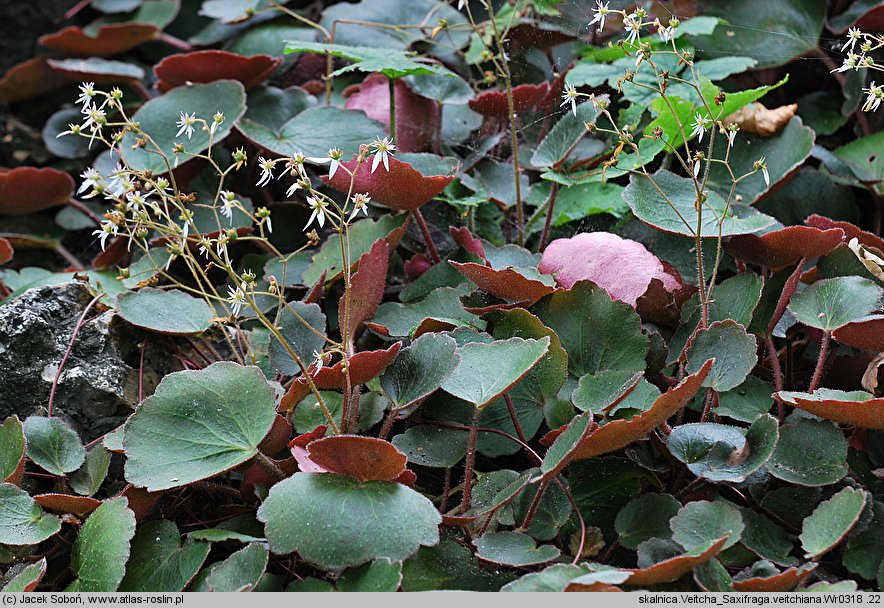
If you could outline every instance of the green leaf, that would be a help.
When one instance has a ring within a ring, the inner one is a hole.
[[[845,163],[861,182],[875,182],[874,189],[880,195],[884,190],[884,186],[881,182],[884,178],[884,159],[880,153],[884,140],[884,132],[878,132],[852,141],[834,151],[834,155]]]
[[[124,446],[127,457],[124,473],[128,482],[151,491],[178,487],[222,473],[254,457],[258,446],[270,430],[276,415],[274,390],[257,367],[245,367],[229,362],[217,362],[202,370],[177,372],[165,376],[152,396],[145,399],[125,425]]]
[[[9,481],[19,470],[19,466],[22,465],[26,450],[25,436],[22,424],[17,417],[13,415],[7,418],[0,427],[0,482]]]
[[[349,568],[342,573],[337,585],[338,590],[346,592],[396,592],[402,579],[402,563],[381,559],[353,568]]]
[[[452,467],[462,460],[467,450],[468,436],[466,431],[446,428],[429,425],[418,425],[410,428],[404,433],[396,436],[391,441],[396,448],[407,456],[410,463],[428,467],[441,468],[448,468]]]
[[[300,301],[288,302],[282,312],[276,327],[294,352],[305,366],[309,366],[314,358],[313,352],[323,352],[325,345],[326,317],[321,308],[315,303],[308,304]],[[270,364],[271,369],[289,376],[301,373],[301,369],[287,349],[275,336],[271,334],[269,350]]]
[[[84,461],[86,453],[76,432],[62,420],[56,417],[50,418],[39,416],[31,416],[25,420],[23,427],[27,442],[27,456],[36,464],[53,475],[62,476],[79,468]]]
[[[639,316],[628,304],[612,300],[605,290],[589,282],[578,282],[571,290],[556,292],[539,301],[534,308],[534,312],[543,323],[555,331],[568,355],[568,371],[577,378],[603,370],[619,370],[640,371],[645,368],[645,357],[649,349],[649,339],[641,333]]]
[[[760,557],[782,566],[797,566],[797,560],[789,555],[793,548],[792,536],[765,516],[749,508],[739,507],[745,527],[741,537],[741,544]]]
[[[211,138],[213,146],[225,139],[245,111],[245,90],[239,81],[222,80],[206,84],[194,84],[176,88],[161,96],[149,100],[132,116],[132,121],[137,122],[144,133],[149,134],[159,151],[150,143],[144,148],[133,146],[141,134],[127,133],[117,148],[130,169],[137,171],[149,171],[159,174],[167,173],[170,167],[176,164],[171,150],[176,143],[183,144],[187,153],[196,155],[203,152],[209,147],[210,135],[198,126],[191,138],[187,139],[185,135],[177,136],[176,120],[181,112],[196,113],[197,117],[210,122],[212,117],[205,112],[223,112],[225,119]],[[169,167],[158,153],[166,156],[169,160]],[[181,162],[188,160],[190,156],[182,156]]]
[[[791,299],[789,308],[798,320],[805,325],[827,331],[831,331],[872,313],[884,291],[872,281],[854,276],[848,276],[821,280],[814,283]]]
[[[702,385],[722,393],[738,386],[744,381],[757,363],[757,345],[755,337],[747,333],[744,327],[731,320],[713,322],[708,329],[699,331],[693,339],[686,353],[687,359],[686,373],[691,374],[696,373],[708,359],[715,359],[713,366]]]
[[[619,511],[614,524],[621,544],[628,549],[634,550],[643,542],[652,538],[669,539],[672,534],[669,523],[670,519],[677,514],[681,505],[672,495],[666,494],[647,493],[631,501]]]
[[[581,576],[592,572],[587,565],[554,564],[541,571],[527,574],[503,587],[500,591],[509,592],[562,592],[569,582]]]
[[[702,590],[710,592],[732,592],[733,588],[732,584],[733,580],[729,572],[721,563],[718,559],[714,558],[694,568],[693,575],[694,579]]]
[[[404,304],[393,302],[386,302],[380,305],[374,317],[373,322],[386,328],[391,336],[410,336],[425,319],[431,319],[457,327],[462,326],[475,327],[483,330],[486,323],[476,315],[463,309],[460,298],[472,290],[471,286],[461,285],[453,288],[447,287],[435,289],[424,299]]]
[[[196,575],[207,557],[211,548],[210,543],[200,542],[191,537],[185,538],[183,543],[175,523],[167,520],[145,522],[139,528],[131,544],[131,562],[119,587],[119,591],[150,592],[181,592]]]
[[[232,540],[243,543],[263,542],[267,539],[221,528],[209,528],[211,529],[200,530],[188,533],[187,536],[192,539],[209,542],[223,542]]]
[[[41,581],[45,573],[47,566],[47,562],[45,556],[37,562],[29,564],[21,564],[17,572],[15,570],[16,566],[13,566],[6,574],[4,578],[7,582],[0,590],[3,593],[22,593],[28,591],[33,591],[35,586]]]
[[[725,22],[718,26],[713,34],[689,36],[689,41],[702,51],[703,56],[715,57],[747,55],[757,60],[759,69],[774,67],[787,63],[794,58],[814,51],[823,27],[826,11],[825,3],[800,0],[784,0],[776,2],[768,2],[764,0],[747,0],[735,3],[724,0],[715,0],[704,4],[704,15],[719,17]],[[777,36],[771,36],[769,32],[777,32]]]
[[[125,574],[126,565],[130,555],[130,541],[135,534],[136,524],[134,513],[128,508],[128,500],[124,498],[116,498],[106,501],[91,514],[80,530],[71,553],[71,569],[77,577],[73,584],[77,591],[94,593],[116,591]]]
[[[801,534],[799,538],[806,553],[806,557],[816,559],[836,546],[843,540],[857,522],[866,504],[866,495],[864,491],[848,487],[836,494],[830,499],[819,504],[812,514],[804,520]]]
[[[884,560],[884,503],[875,500],[873,507],[874,518],[867,528],[858,534],[849,538],[842,559],[844,566],[851,572],[871,580],[876,579],[881,565]]]
[[[408,53],[388,48],[379,48],[338,44],[316,43],[297,41],[289,41],[285,48],[285,54],[309,52],[308,53],[326,54],[355,62],[332,73],[332,77],[356,70],[367,73],[380,72],[392,79],[399,78],[404,76],[424,74],[455,75],[447,69],[437,64],[422,63],[412,59]]]
[[[145,287],[136,292],[130,291],[121,294],[117,299],[119,315],[131,324],[144,329],[170,335],[184,335],[202,333],[208,329],[215,311],[204,301],[179,290],[166,290],[149,287]]]
[[[285,554],[296,552],[306,561],[326,569],[336,569],[358,565],[379,558],[400,561],[411,555],[422,545],[433,545],[439,542],[438,526],[441,522],[441,516],[429,500],[404,485],[392,482],[370,481],[360,484],[355,479],[327,473],[297,473],[271,487],[269,495],[258,511],[258,519],[266,524],[266,535],[274,553]],[[346,505],[347,526],[328,526],[329,513],[341,513],[342,505]]]
[[[442,387],[446,392],[471,403],[476,407],[481,409],[499,397],[523,377],[540,359],[547,352],[550,342],[549,336],[538,340],[515,338],[484,343],[469,343],[457,349],[461,360],[454,372],[442,383]]]
[[[549,448],[543,459],[541,466],[542,478],[548,480],[555,476],[567,463],[571,455],[587,435],[594,419],[591,411],[587,413],[574,417],[562,433],[558,435],[553,443]]]
[[[779,440],[776,448],[767,465],[767,469],[773,476],[788,482],[804,486],[822,486],[834,483],[843,478],[848,468],[846,463],[848,444],[842,432],[828,421],[801,420],[795,424],[781,427]]]
[[[100,444],[91,449],[86,455],[83,465],[69,476],[69,483],[72,489],[79,494],[86,496],[92,496],[98,491],[107,475],[111,459],[111,453]]]
[[[673,456],[687,465],[689,470],[697,476],[716,482],[741,482],[764,465],[773,453],[778,437],[778,428],[776,419],[766,414],[757,419],[748,430],[723,424],[705,423],[686,424],[675,428],[668,438],[668,447]]]
[[[0,486],[0,545],[8,545],[17,546],[37,544],[49,538],[61,530],[61,522],[56,516],[44,514],[39,504],[34,501],[26,492],[11,484],[3,483]]]
[[[385,394],[397,409],[408,407],[438,389],[457,367],[460,361],[455,340],[442,334],[431,333],[420,336],[407,348],[402,350],[394,361],[379,378],[380,384]]]
[[[702,76],[712,81],[722,80],[728,77],[754,68],[758,62],[754,59],[750,57],[740,56],[725,56],[707,60],[700,60],[695,62],[694,68],[698,76]]]
[[[573,404],[582,411],[591,411],[597,414],[601,414],[613,404],[622,398],[624,392],[635,387],[642,378],[640,373],[629,370],[616,370],[602,370],[595,374],[588,374],[580,378],[576,387],[572,393],[571,398]]]
[[[718,416],[728,417],[738,421],[751,423],[770,410],[773,403],[772,393],[774,392],[773,386],[754,376],[750,376],[742,384],[735,388],[719,395],[719,405],[715,412]]]
[[[198,577],[193,586],[194,591],[234,592],[241,591],[251,591],[256,587],[264,574],[269,560],[269,551],[259,543],[252,543],[232,554],[224,561],[213,564]]]
[[[727,279],[715,287],[713,294],[713,300],[709,306],[709,317],[711,321],[722,321],[730,319],[747,328],[752,319],[752,315],[760,300],[764,283],[761,277],[751,272],[743,272]]]
[[[545,545],[537,546],[533,538],[525,534],[509,531],[488,533],[473,541],[477,549],[477,556],[486,561],[499,564],[520,567],[545,563],[557,558],[560,554],[559,549],[552,545]]]
[[[577,106],[576,114],[569,111],[557,122],[536,148],[531,160],[531,166],[538,168],[543,168],[556,166],[563,162],[588,132],[587,126],[595,123],[601,113],[601,106],[594,102],[586,102]]]
[[[453,533],[443,534],[439,544],[432,547],[421,547],[416,555],[403,563],[402,591],[460,590],[479,591],[496,591],[503,584],[512,580],[515,576],[498,568],[486,568],[475,556],[471,550],[456,541]]]
[[[694,207],[697,195],[691,179],[662,170],[648,177],[642,176],[632,176],[629,184],[623,193],[623,197],[637,218],[647,224],[666,232],[694,237],[697,233],[698,214]],[[775,220],[745,205],[732,203],[728,206],[723,198],[711,190],[704,205],[700,234],[702,238],[719,238],[719,220],[721,220],[721,236],[757,233],[774,224]],[[661,196],[660,191],[666,194],[668,201]],[[652,178],[657,187],[650,183]]]
[[[723,548],[726,549],[735,545],[740,539],[744,526],[740,512],[729,504],[724,502],[695,501],[687,504],[679,510],[678,514],[670,520],[670,526],[673,532],[672,539],[683,547],[689,552],[695,549],[707,546],[711,540],[715,540],[725,536],[729,537]]]

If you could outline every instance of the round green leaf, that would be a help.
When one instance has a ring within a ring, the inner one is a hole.
[[[406,455],[410,463],[428,467],[443,468],[450,468],[457,464],[466,455],[468,438],[466,431],[426,425],[418,425],[408,429],[405,433],[393,437],[392,443],[395,447]]]
[[[580,576],[591,573],[587,565],[554,564],[541,571],[528,574],[504,586],[500,591],[507,592],[562,592],[569,582]]]
[[[571,395],[571,401],[579,409],[584,412],[589,411],[600,414],[620,399],[626,391],[634,388],[641,379],[641,373],[630,370],[616,370],[602,370],[595,374],[588,374],[580,378],[576,387]]]
[[[689,470],[699,477],[718,482],[741,482],[764,465],[773,453],[778,439],[778,427],[776,419],[766,414],[754,422],[747,431],[738,427],[709,423],[699,423],[682,425],[674,429],[668,439],[668,450],[680,461],[686,464]]]
[[[78,578],[72,585],[77,591],[88,592],[112,592],[116,591],[125,574],[126,564],[130,555],[130,541],[135,534],[136,524],[134,513],[128,508],[128,499],[121,497],[106,501],[92,513],[80,530],[71,554],[71,569]]]
[[[232,554],[224,561],[215,563],[201,574],[192,586],[194,591],[232,592],[253,590],[259,583],[266,570],[269,558],[269,552],[262,543],[252,543]]]
[[[69,476],[69,482],[72,489],[83,496],[93,496],[99,489],[107,475],[111,459],[111,453],[100,443],[91,449],[87,454],[83,465]]]
[[[353,568],[345,570],[339,579],[337,586],[340,591],[347,592],[396,592],[402,579],[402,562],[392,562],[385,559],[381,559]]]
[[[53,475],[61,476],[79,468],[84,461],[86,453],[76,432],[62,420],[56,417],[49,418],[38,416],[32,416],[26,419],[23,426],[27,442],[27,455],[33,462]]]
[[[634,550],[643,542],[652,538],[669,539],[672,534],[669,523],[671,518],[677,514],[681,506],[679,502],[672,496],[668,494],[661,494],[649,493],[641,496],[631,501],[618,512],[614,524],[621,544],[628,549]]]
[[[307,562],[326,569],[337,569],[358,565],[381,557],[398,562],[413,554],[422,545],[430,546],[438,543],[441,516],[429,500],[406,486],[394,482],[370,481],[361,484],[352,478],[326,473],[297,473],[272,487],[269,495],[258,511],[258,519],[265,523],[266,534],[273,552],[279,554],[297,553]],[[347,505],[346,518],[337,520],[331,526],[330,514],[339,513],[342,505]]]
[[[164,377],[153,395],[144,401],[126,423],[124,434],[124,447],[127,458],[125,469],[126,480],[135,485],[153,491],[181,486],[222,473],[254,457],[258,446],[270,430],[275,418],[275,392],[257,367],[245,367],[229,362],[217,362],[202,370],[177,372]]]
[[[545,545],[537,546],[534,539],[526,534],[508,531],[485,534],[474,541],[478,557],[484,560],[499,564],[520,567],[545,563],[557,558],[560,554],[559,549],[552,545]]]
[[[588,125],[593,124],[601,113],[601,106],[594,102],[586,102],[577,106],[576,114],[568,111],[553,127],[537,147],[531,159],[531,166],[539,168],[551,167],[563,161],[574,149],[578,143],[588,132]]]
[[[836,494],[830,499],[819,504],[812,514],[804,520],[800,537],[803,549],[807,552],[806,557],[816,559],[833,548],[843,540],[857,522],[866,504],[866,495],[864,491],[848,487]]]
[[[475,556],[472,551],[455,540],[455,534],[443,534],[439,544],[432,547],[421,547],[416,555],[403,563],[403,578],[401,586],[403,591],[459,590],[480,591],[497,591],[503,584],[512,580],[514,576],[497,568],[485,567]]]
[[[695,501],[689,503],[680,509],[677,515],[670,520],[670,526],[673,532],[672,539],[688,551],[702,547],[706,547],[712,541],[727,536],[729,537],[723,548],[726,549],[735,545],[740,539],[744,526],[740,512],[735,508],[724,502]]]
[[[442,387],[446,392],[471,403],[478,408],[484,407],[499,397],[524,376],[540,359],[547,352],[550,342],[549,336],[538,340],[515,338],[484,343],[475,342],[464,345],[457,350],[461,360],[454,372],[443,381]]]
[[[686,354],[688,362],[686,368],[688,374],[696,373],[708,359],[716,359],[702,386],[721,392],[730,390],[738,386],[744,381],[757,363],[757,345],[755,337],[747,333],[744,327],[733,321],[728,320],[713,323],[708,329],[699,331],[691,342]]]
[[[748,549],[760,557],[782,566],[794,566],[798,563],[796,559],[790,555],[793,548],[793,537],[782,528],[764,515],[749,508],[739,507],[745,526],[741,538],[741,543]]]
[[[875,579],[881,565],[884,561],[884,503],[876,500],[873,505],[874,518],[866,529],[850,538],[847,543],[842,560],[844,565],[849,571],[871,580]]]
[[[23,466],[23,459],[26,451],[25,436],[22,424],[16,416],[9,416],[0,427],[0,482],[11,481],[13,476],[20,472],[19,465]]]
[[[695,209],[696,191],[692,180],[661,170],[649,177],[634,174],[623,194],[623,198],[639,220],[663,231],[692,237],[696,235],[699,215]],[[733,203],[726,205],[725,200],[714,191],[710,191],[703,207],[703,215],[700,235],[704,238],[719,238],[719,219],[724,218],[721,228],[721,236],[756,233],[774,224],[775,220],[746,205]],[[668,201],[661,196],[660,191],[666,194]],[[653,185],[648,179],[653,179]]]
[[[407,348],[402,350],[394,361],[380,377],[380,386],[395,408],[404,408],[415,403],[441,387],[443,383],[457,367],[461,358],[456,352],[457,347],[454,338],[441,334],[428,333],[419,337]]]
[[[127,568],[126,574],[119,587],[119,591],[152,592],[182,591],[198,572],[209,553],[211,547],[210,543],[200,542],[190,537],[184,539],[183,544],[176,524],[167,520],[145,522],[139,528],[131,544],[131,561]]]
[[[8,545],[17,546],[37,544],[49,538],[61,530],[61,522],[56,516],[44,514],[39,504],[34,501],[28,494],[14,485],[3,482],[0,486],[0,545]]]
[[[828,421],[802,420],[795,424],[783,426],[780,430],[780,437],[775,450],[767,464],[767,468],[773,476],[788,482],[805,486],[820,486],[832,484],[843,478],[848,468],[846,463],[848,444],[842,432]]]
[[[58,137],[59,133],[68,130],[70,124],[78,124],[82,116],[79,108],[62,108],[51,115],[44,126],[41,134],[44,146],[53,155],[67,159],[85,158],[90,154],[88,138],[76,136],[68,136]],[[93,225],[90,220],[89,227]]]
[[[801,324],[827,331],[831,331],[872,313],[882,295],[882,289],[870,280],[854,276],[844,276],[818,281],[809,286],[801,293],[793,296],[789,308]]]
[[[641,319],[629,304],[612,300],[605,290],[589,282],[578,282],[568,291],[558,291],[543,299],[535,307],[535,313],[545,325],[555,331],[568,355],[568,371],[577,378],[603,370],[619,370],[640,371],[645,368],[645,358],[649,349],[649,339],[641,333]]]
[[[834,151],[834,155],[845,163],[860,180],[867,182],[877,182],[874,188],[879,194],[883,191],[880,182],[884,177],[884,160],[881,156],[880,151],[884,138],[884,133],[878,132],[852,141]]]
[[[741,385],[729,391],[719,394],[719,405],[715,412],[718,416],[727,417],[743,422],[752,422],[769,411],[773,403],[773,386],[754,376],[750,376]]]
[[[150,135],[161,153],[169,159],[169,164],[174,166],[175,160],[171,150],[175,144],[182,143],[189,154],[199,154],[209,147],[210,135],[198,125],[190,140],[184,134],[177,136],[176,122],[181,112],[196,113],[196,117],[210,122],[217,111],[223,113],[225,118],[212,137],[212,144],[216,145],[226,137],[245,111],[245,90],[239,81],[222,80],[206,84],[195,84],[178,87],[145,103],[132,117],[133,121],[139,123],[143,132]],[[135,171],[149,171],[159,174],[168,172],[169,168],[151,143],[146,148],[132,147],[141,135],[128,132],[118,147],[127,165]],[[180,162],[185,162],[189,157],[184,155]]]
[[[136,292],[130,291],[121,294],[117,299],[119,315],[133,325],[155,332],[172,335],[183,335],[201,333],[209,328],[214,311],[206,302],[177,289],[167,290],[149,287],[145,287]]]
[[[326,316],[317,304],[294,301],[287,304],[280,317],[277,327],[279,331],[288,344],[305,366],[310,364],[314,358],[313,351],[322,352],[325,346]],[[297,364],[288,350],[276,337],[271,335],[269,351],[271,369],[280,372],[285,375],[295,375],[301,373],[301,369]]]

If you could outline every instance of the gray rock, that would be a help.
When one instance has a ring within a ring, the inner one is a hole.
[[[23,419],[31,415],[45,413],[54,379],[79,319],[92,297],[85,285],[76,282],[57,286],[34,288],[0,306],[0,421],[14,413]],[[126,419],[138,402],[140,345],[145,333],[121,321],[112,311],[93,308],[78,335],[61,375],[54,399],[54,413],[70,422],[84,441],[92,440],[116,428]],[[165,369],[170,358],[158,338],[149,342],[145,353],[144,396],[151,394],[162,376],[173,369]]]

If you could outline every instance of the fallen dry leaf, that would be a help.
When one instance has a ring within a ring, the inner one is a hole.
[[[798,108],[797,104],[784,105],[770,110],[760,103],[753,103],[729,115],[722,121],[724,125],[737,124],[742,132],[768,137],[778,132],[795,114]]]

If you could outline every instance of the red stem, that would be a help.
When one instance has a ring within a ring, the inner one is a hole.
[[[435,264],[441,263],[441,259],[436,248],[427,225],[419,209],[415,209],[411,212],[424,238],[429,253]]]
[[[831,332],[828,331],[824,331],[821,343],[817,363],[807,392],[812,392],[817,389],[824,374],[825,364],[827,358],[831,336]]]
[[[97,302],[107,294],[101,294],[91,300],[84,310],[74,330],[66,351],[60,362],[51,389],[47,409],[47,417],[53,417],[53,409],[54,399],[59,381],[66,362],[72,351],[75,342],[79,332],[85,323],[86,316]]]
[[[471,423],[466,456],[461,507],[461,512],[463,513],[469,510],[471,503],[472,481],[473,471],[475,463],[479,423],[481,412],[480,408],[474,408],[473,417]]]

